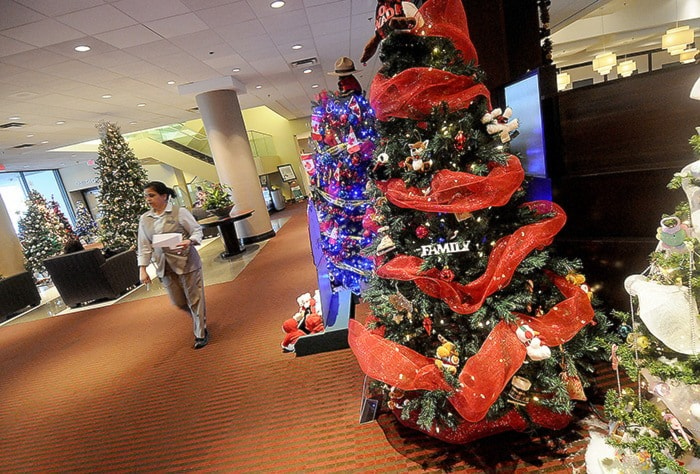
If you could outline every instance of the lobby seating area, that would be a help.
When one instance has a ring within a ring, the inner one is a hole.
[[[55,256],[44,261],[45,266],[54,284],[66,306],[72,307],[98,300],[117,298],[133,287],[139,284],[139,276],[135,250],[130,250],[105,258],[99,249],[90,249],[68,254]]]
[[[29,272],[24,272],[0,279],[0,322],[28,307],[32,307],[36,306],[40,303],[41,299],[40,295]]]

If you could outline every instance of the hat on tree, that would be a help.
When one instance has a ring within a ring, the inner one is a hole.
[[[355,69],[354,61],[348,57],[343,56],[338,58],[335,64],[334,68],[334,72],[329,72],[328,75],[342,76],[346,76],[360,71]]]

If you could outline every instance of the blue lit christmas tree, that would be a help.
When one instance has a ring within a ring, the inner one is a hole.
[[[312,138],[315,148],[312,169],[308,169],[313,187],[312,194],[312,203],[316,211],[321,233],[321,246],[327,262],[330,277],[334,290],[343,287],[359,294],[361,283],[366,280],[373,266],[372,261],[361,255],[361,249],[371,243],[371,236],[363,229],[362,221],[371,202],[366,195],[367,173],[378,138],[374,126],[374,113],[359,87],[344,91],[341,85],[341,92],[322,91],[313,105],[312,116]]]

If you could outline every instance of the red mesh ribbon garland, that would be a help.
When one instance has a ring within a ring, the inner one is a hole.
[[[376,75],[371,85],[370,102],[379,120],[386,121],[391,117],[419,119],[423,118],[431,112],[432,107],[444,101],[453,111],[469,107],[472,101],[482,95],[489,102],[490,95],[486,87],[480,84],[474,84],[473,78],[466,76],[459,76],[445,71],[428,68],[410,68],[388,79],[380,74]],[[460,52],[465,62],[473,61],[478,62],[477,54],[469,37],[466,15],[460,0],[429,0],[418,11],[424,21],[423,25],[412,30],[412,34],[423,36],[440,36],[449,38]]]
[[[447,384],[441,371],[434,363],[434,359],[426,357],[402,345],[387,340],[376,334],[372,333],[355,320],[351,319],[348,326],[349,331],[348,338],[349,344],[363,372],[373,378],[406,391],[413,390],[451,390],[452,388]]]
[[[483,84],[474,84],[473,78],[466,76],[461,76],[441,70],[421,67],[407,69],[389,79],[377,73],[371,85],[370,104],[374,108],[377,120],[386,121],[392,117],[419,120],[431,113],[433,107],[438,105],[442,102],[446,102],[450,110],[458,110],[468,108],[477,97],[482,96],[489,100],[490,96],[488,89]]]
[[[433,437],[452,444],[465,444],[486,437],[509,431],[514,431],[523,432],[527,427],[527,422],[523,416],[516,410],[512,409],[500,418],[493,420],[483,420],[476,423],[463,421],[455,428],[442,427],[439,431],[434,429],[429,431],[425,430],[418,424],[416,412],[412,412],[410,417],[406,420],[401,419],[401,409],[396,409],[392,411],[400,423],[407,427],[420,431]]]
[[[391,203],[399,207],[428,212],[462,213],[479,210],[491,206],[502,206],[509,202],[512,195],[520,186],[524,179],[524,171],[519,159],[511,154],[506,164],[502,166],[494,164],[490,173],[486,176],[479,176],[465,172],[458,172],[447,170],[440,170],[433,177],[427,193],[420,189],[415,187],[406,188],[405,183],[402,179],[394,178],[387,181],[377,182],[377,185]]]
[[[479,351],[467,360],[459,376],[459,380],[463,387],[450,398],[450,402],[464,419],[471,422],[476,422],[483,419],[491,406],[498,398],[514,374],[520,369],[526,357],[526,349],[516,336],[513,328],[502,320],[494,328],[488,336]]]
[[[547,271],[547,276],[551,279],[566,299],[550,309],[546,315],[538,317],[518,314],[523,322],[539,333],[539,337],[546,346],[555,346],[565,343],[576,335],[582,327],[589,323],[592,323],[595,313],[586,292],[576,285],[568,282],[565,278]]]
[[[557,205],[548,201],[536,201],[525,204],[540,213],[551,212],[554,216],[535,223],[523,226],[514,233],[499,240],[490,255],[486,270],[482,276],[466,285],[441,279],[439,270],[435,268],[420,272],[423,259],[414,256],[400,255],[378,268],[375,273],[382,278],[414,282],[425,294],[443,300],[454,311],[461,314],[470,314],[478,310],[489,295],[508,285],[517,266],[532,250],[549,245],[556,234],[564,225],[566,218],[564,211]]]

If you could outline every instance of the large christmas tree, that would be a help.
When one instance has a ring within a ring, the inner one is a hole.
[[[393,31],[383,40],[380,57],[384,65],[370,87],[370,101],[376,113],[381,142],[374,153],[377,167],[375,205],[382,231],[371,249],[395,247],[377,258],[377,271],[363,295],[373,312],[365,326],[351,319],[349,342],[364,372],[377,381],[396,416],[406,425],[452,443],[463,443],[508,430],[523,431],[529,427],[562,428],[570,422],[575,400],[585,400],[594,361],[604,359],[608,325],[604,315],[594,311],[576,262],[559,258],[546,248],[566,221],[563,209],[549,201],[524,202],[524,172],[519,159],[505,150],[516,122],[507,120],[509,113],[492,110],[475,51],[469,38],[465,13],[459,0],[430,0],[420,8],[410,31]]]
[[[42,261],[47,258],[60,253],[66,232],[63,225],[51,210],[46,200],[38,191],[30,190],[26,203],[27,209],[18,222],[18,235],[26,259],[25,266],[30,273],[38,280],[46,271]]]
[[[113,249],[128,249],[136,244],[139,217],[146,209],[142,186],[147,180],[146,172],[121,134],[119,128],[115,123],[101,122],[96,125],[99,132],[101,141],[96,162],[96,167],[98,174],[100,195],[98,205],[100,214],[99,229],[100,238],[105,247]]]
[[[662,216],[657,235],[659,242],[650,259],[650,265],[645,273],[627,277],[625,287],[632,297],[631,313],[619,313],[625,319],[619,330],[626,342],[615,349],[615,369],[619,363],[632,380],[637,382],[636,389],[620,388],[607,394],[606,411],[611,420],[608,442],[618,450],[610,455],[591,453],[608,472],[700,472],[700,456],[700,319],[697,306],[700,295],[700,194],[700,160],[688,165],[672,179],[668,188],[684,190],[688,200],[681,203],[673,214]],[[700,134],[690,139],[696,153],[700,158]]]
[[[324,254],[333,288],[346,288],[356,293],[360,293],[360,287],[371,271],[373,262],[359,252],[371,242],[371,237],[363,227],[363,219],[370,203],[366,193],[367,173],[377,137],[374,127],[374,114],[361,90],[348,93],[322,91],[313,105],[312,118],[312,139],[314,144],[313,167],[307,167],[312,184],[312,204],[317,216],[321,233],[321,247]]]

